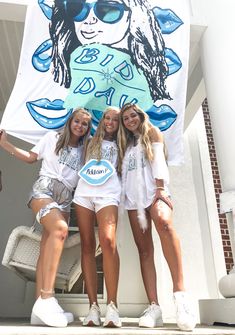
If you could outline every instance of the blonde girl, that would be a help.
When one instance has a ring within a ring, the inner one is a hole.
[[[65,327],[69,322],[73,321],[73,315],[70,313],[65,313],[54,297],[54,287],[56,275],[64,243],[68,230],[68,220],[73,191],[77,184],[78,180],[78,172],[83,165],[84,155],[83,150],[89,138],[91,126],[91,115],[84,109],[78,108],[73,113],[68,120],[63,130],[59,134],[55,131],[47,132],[41,140],[29,151],[23,150],[15,146],[8,141],[6,131],[0,130],[0,146],[18,159],[30,164],[42,159],[42,163],[38,178],[34,184],[29,199],[28,206],[32,209],[43,229],[40,247],[40,253],[37,265],[36,282],[36,301],[33,307],[31,315],[31,325],[45,325],[57,327]]]
[[[185,291],[183,275],[181,252],[180,243],[172,222],[172,211],[173,207],[168,188],[169,178],[168,169],[164,152],[164,144],[162,132],[157,128],[152,126],[147,115],[139,106],[132,104],[125,104],[121,110],[120,133],[120,154],[123,161],[122,177],[123,193],[123,203],[128,212],[129,219],[135,242],[138,250],[143,281],[149,302],[149,305],[140,317],[139,322],[139,327],[157,327],[163,325],[162,312],[158,301],[156,281],[156,272],[154,260],[154,245],[152,237],[152,223],[153,223],[161,242],[163,253],[169,267],[173,284],[173,294],[176,306],[176,319],[179,329],[189,331],[195,327],[195,316],[189,303],[188,295]]]
[[[97,326],[101,325],[100,310],[97,299],[97,278],[95,257],[96,243],[94,222],[96,221],[98,225],[98,234],[103,256],[103,267],[105,282],[107,293],[107,308],[103,327],[121,327],[121,322],[117,305],[117,294],[119,274],[119,258],[116,241],[116,233],[118,214],[118,207],[120,200],[121,186],[117,170],[118,170],[119,152],[116,140],[119,124],[119,116],[120,110],[115,107],[109,107],[104,112],[94,136],[88,146],[86,157],[87,163],[82,170],[80,179],[74,195],[74,199],[76,215],[81,238],[82,258],[82,268],[89,300],[90,308],[88,313],[83,322],[83,326]],[[99,175],[100,171],[105,172],[97,179],[91,177]],[[106,167],[100,170],[100,166]]]

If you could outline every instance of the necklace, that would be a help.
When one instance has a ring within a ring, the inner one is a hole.
[[[105,133],[104,138],[104,140],[110,141],[114,141],[114,134],[111,134]]]

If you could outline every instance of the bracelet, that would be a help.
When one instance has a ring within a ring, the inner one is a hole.
[[[163,187],[157,187],[157,190],[165,190],[165,188]]]
[[[56,292],[53,290],[47,290],[41,289],[41,291],[40,289],[41,293],[48,294],[53,294]]]

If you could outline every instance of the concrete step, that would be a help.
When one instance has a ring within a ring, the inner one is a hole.
[[[138,325],[138,319],[126,318],[122,318],[123,325],[122,328],[114,328],[92,327],[83,327],[81,321],[77,320],[65,328],[59,328],[35,326],[31,326],[28,319],[10,319],[0,318],[0,335],[90,335],[88,334],[97,335],[135,335],[181,335],[185,334],[189,335],[191,332],[178,331],[179,330],[176,324],[164,324],[164,327],[151,329],[139,328]],[[228,326],[222,325],[224,324],[209,326],[200,324],[193,330],[192,335],[235,335],[235,327]]]

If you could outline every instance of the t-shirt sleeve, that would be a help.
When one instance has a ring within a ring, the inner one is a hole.
[[[169,181],[169,172],[164,153],[164,144],[160,142],[153,142],[152,145],[154,157],[153,162],[152,160],[151,165],[153,176],[156,179],[163,179],[168,185]]]
[[[44,155],[45,151],[46,153],[46,148],[49,144],[50,147],[52,138],[53,137],[55,136],[55,132],[47,132],[39,141],[30,151],[31,151],[37,154],[38,155],[37,160],[39,160],[43,159]]]

